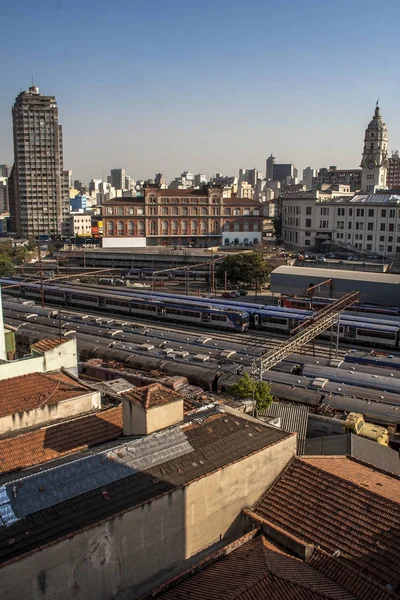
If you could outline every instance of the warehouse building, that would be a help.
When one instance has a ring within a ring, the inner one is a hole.
[[[400,305],[400,275],[382,273],[350,272],[332,269],[280,266],[271,273],[271,292],[286,295],[305,296],[308,288],[319,284],[332,278],[332,287],[327,285],[315,291],[315,295],[322,297],[329,297],[338,298],[347,293],[356,290],[360,291],[360,302],[384,305]]]

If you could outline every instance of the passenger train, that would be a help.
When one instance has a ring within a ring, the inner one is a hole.
[[[392,306],[379,306],[371,304],[358,302],[347,309],[353,312],[370,313],[382,315],[387,315],[400,316],[400,307]],[[300,298],[292,296],[281,296],[278,302],[280,306],[303,310],[310,310],[311,298]],[[319,310],[333,302],[336,299],[326,298],[314,298],[312,301],[312,306],[314,310]]]
[[[187,280],[197,282],[208,282],[210,274],[204,271],[184,270],[178,270],[166,272],[160,272],[160,269],[141,268],[127,270],[121,271],[121,278],[125,280],[134,281],[138,281],[147,280],[152,281],[154,277],[157,280],[164,280],[185,281]]]
[[[207,327],[241,332],[246,330],[249,325],[249,314],[239,308],[223,308],[207,305],[200,305],[178,301],[174,302],[167,299],[134,295],[130,296],[96,291],[87,288],[49,285],[45,285],[44,290],[44,302],[74,308],[96,310],[118,314],[151,318],[168,321],[198,325]],[[4,286],[5,293],[37,301],[41,301],[41,290],[39,284],[33,283],[18,282],[14,280],[0,279],[0,285]],[[6,285],[13,285],[9,289]]]
[[[302,311],[291,308],[245,303],[241,301],[231,302],[220,299],[198,298],[169,294],[101,289],[85,288],[80,286],[56,285],[47,284],[44,288],[44,299],[46,303],[81,309],[95,310],[115,314],[152,318],[165,321],[171,321],[233,331],[242,332],[249,328],[287,335],[315,314],[313,311]],[[400,323],[390,320],[352,315],[342,313],[340,320],[340,340],[348,342],[366,344],[374,347],[399,348]],[[8,279],[0,279],[0,283],[4,288],[5,293],[37,301],[41,299],[40,284],[30,283]],[[325,331],[320,337],[330,337],[330,331]],[[15,286],[7,288],[7,284]]]

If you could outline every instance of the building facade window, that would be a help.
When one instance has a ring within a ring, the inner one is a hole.
[[[107,221],[107,235],[112,236],[110,235],[114,235],[114,222],[112,221]]]
[[[131,219],[128,223],[128,235],[134,235],[134,223]]]

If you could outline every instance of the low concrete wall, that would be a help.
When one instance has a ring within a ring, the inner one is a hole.
[[[102,237],[102,248],[121,248],[146,247],[146,237]]]
[[[73,417],[90,411],[101,406],[100,393],[93,391],[75,398],[69,399],[56,404],[47,404],[38,408],[9,415],[0,418],[0,435],[10,432],[15,432],[21,429],[39,425],[60,419]]]
[[[44,372],[44,363],[43,356],[37,356],[35,357],[29,357],[13,361],[8,361],[4,363],[0,364],[0,380],[8,379],[12,377],[16,377],[28,374],[39,372]]]

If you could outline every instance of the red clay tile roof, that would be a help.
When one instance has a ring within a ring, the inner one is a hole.
[[[328,457],[326,456],[312,457],[304,457],[303,460],[309,464],[322,469],[332,474],[345,479],[373,492],[395,501],[400,502],[400,479],[382,473],[360,463],[355,460],[350,460],[343,456]]]
[[[341,464],[341,476],[328,471],[328,458],[315,460],[326,461],[324,469],[311,463],[311,459],[295,459],[267,493],[254,510],[257,514],[308,543],[315,544],[331,555],[338,550],[341,562],[354,568],[382,585],[390,584],[394,590],[400,591],[400,494],[395,501],[376,491],[375,480],[379,475],[379,483],[383,486],[400,485],[397,480],[374,472],[373,470],[347,459],[348,465]],[[367,488],[354,482],[356,470],[359,474],[363,471],[370,474],[371,485]],[[343,477],[347,467],[351,476]]]
[[[89,389],[85,386],[63,372],[55,372],[53,373],[36,373],[19,376],[0,381],[0,417],[20,412],[28,411],[44,405],[56,404],[64,400],[77,397],[88,393]]]
[[[62,339],[43,339],[31,345],[31,348],[38,352],[43,352],[43,353],[48,350],[52,349],[58,346],[63,343],[67,342],[69,338],[68,339],[64,338],[60,338]]]
[[[334,557],[319,549],[316,549],[308,560],[308,564],[334,581],[362,600],[394,600],[394,598],[399,598],[398,594],[393,593],[361,573],[357,570],[341,562],[340,558]]]
[[[208,197],[208,191],[203,189],[195,189],[191,188],[183,189],[160,189],[148,188],[146,195],[154,194],[158,196],[169,197],[179,197],[177,196],[186,197],[195,196]]]
[[[224,198],[223,202],[223,206],[225,207],[229,207],[231,205],[238,206],[238,205],[248,206],[252,206],[254,208],[258,208],[260,209],[263,205],[263,204],[257,201],[250,198],[240,198],[235,195],[233,195],[230,197]]]
[[[242,538],[243,542],[239,546],[240,540],[220,551],[208,557],[191,569],[142,598],[159,598],[163,600],[213,600],[217,599],[242,600],[386,600],[393,597],[370,581],[360,589],[360,595],[356,594],[347,588],[347,581],[340,585],[333,577],[329,577],[320,570],[312,567],[309,563],[304,562],[281,551],[261,534],[251,539],[252,532]],[[371,590],[376,595],[368,595]]]
[[[95,414],[89,415],[12,437],[0,440],[0,473],[5,473],[41,464],[68,454],[80,451],[94,445],[114,439],[122,435],[122,407],[118,406]]]
[[[122,397],[147,409],[168,404],[179,400],[183,401],[183,396],[172,390],[165,387],[162,384],[154,383],[143,387],[137,388],[121,394]]]

